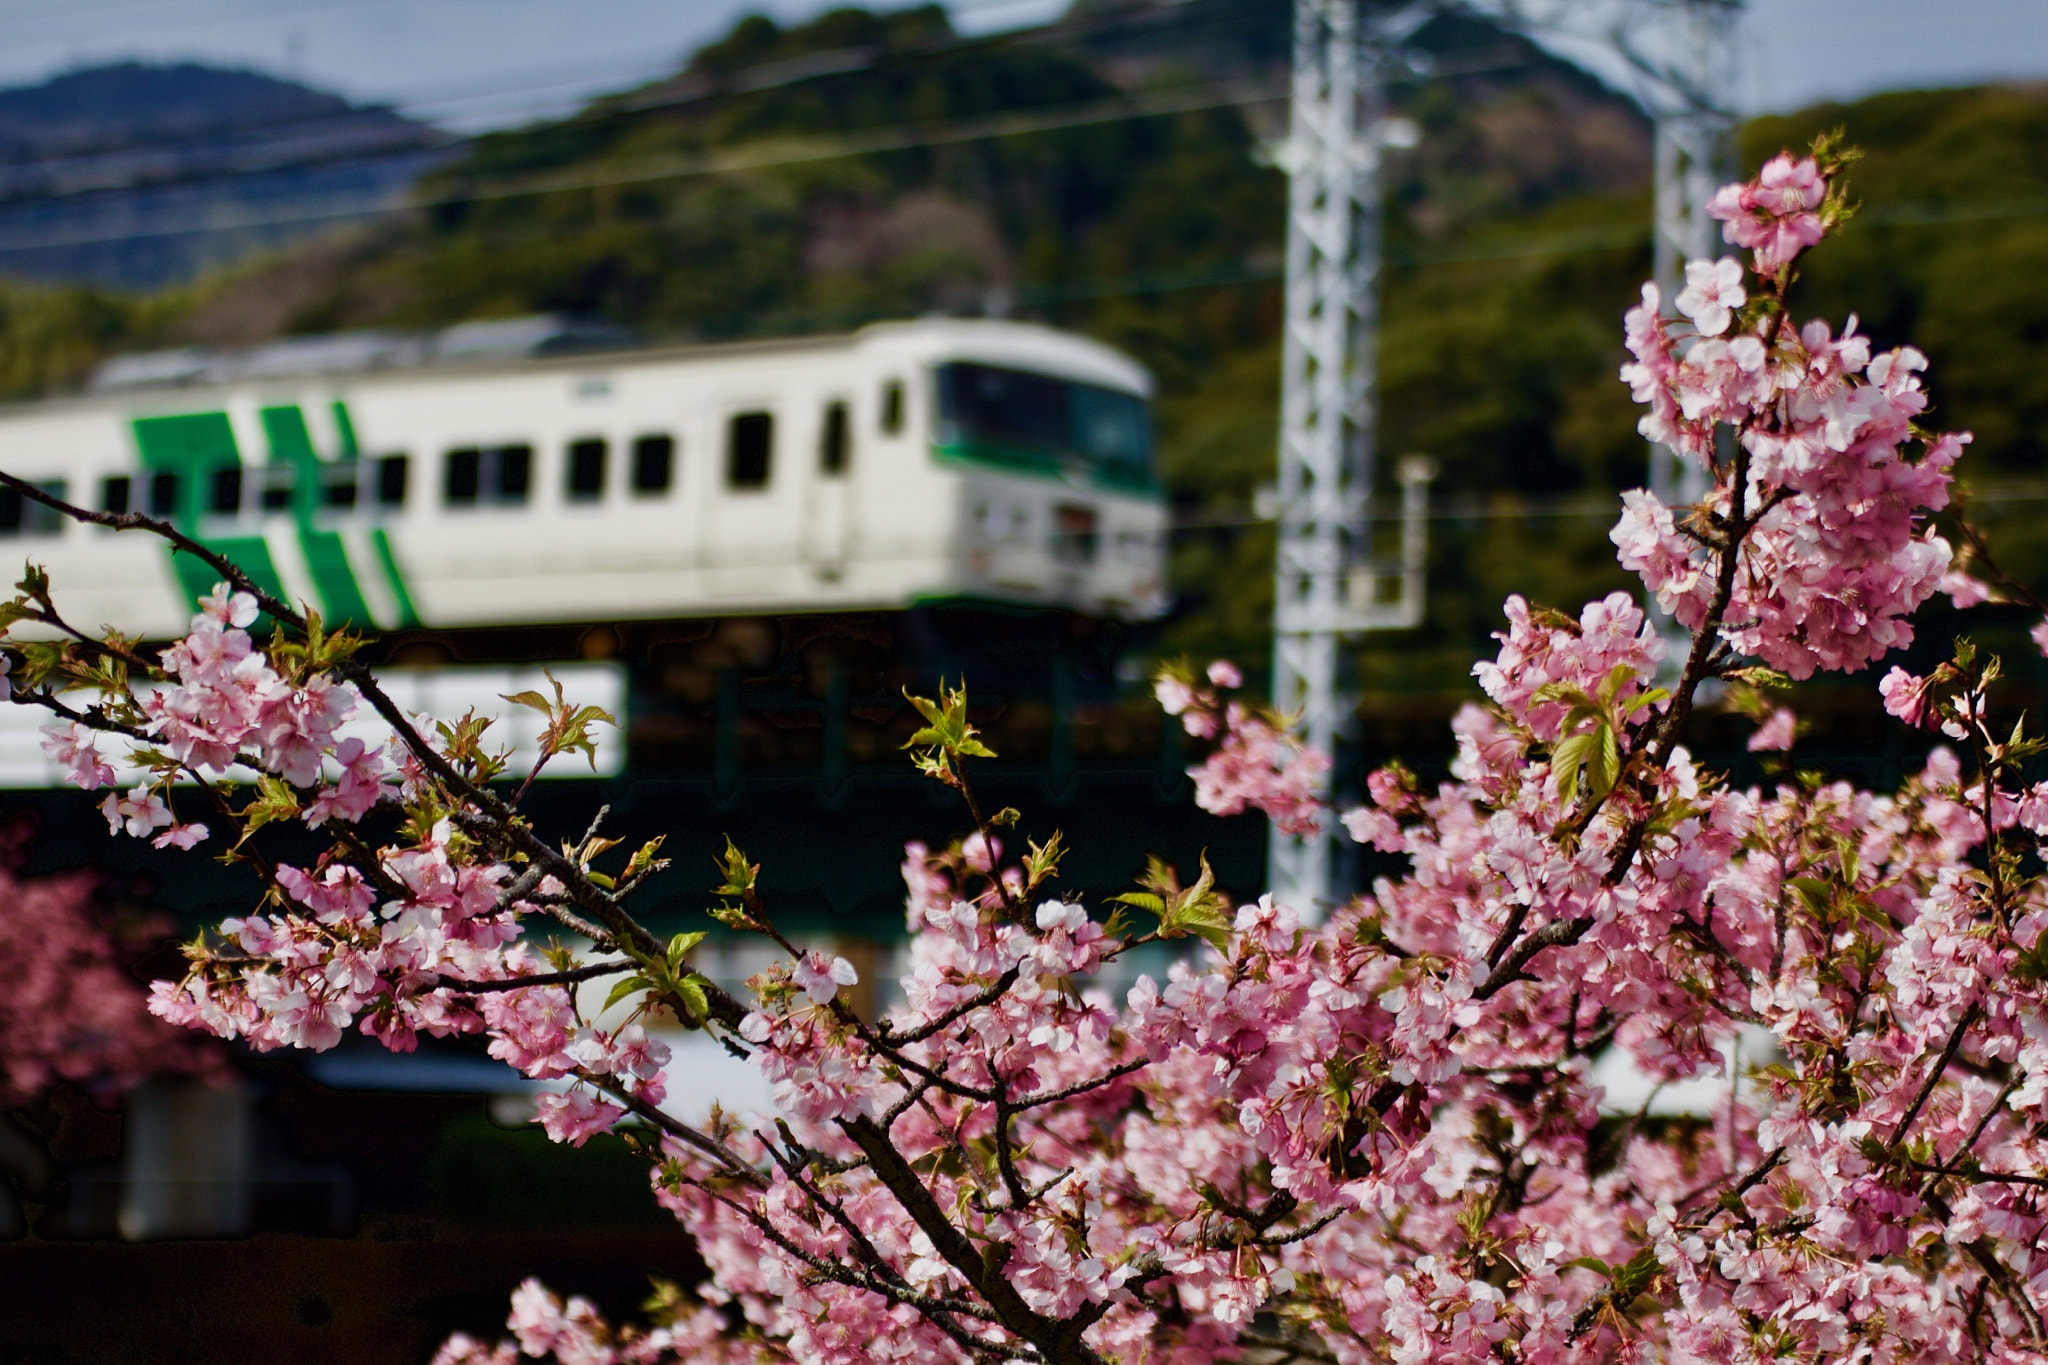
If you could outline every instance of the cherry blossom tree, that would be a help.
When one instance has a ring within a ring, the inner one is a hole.
[[[21,876],[31,830],[26,820],[0,824],[0,964],[8,983],[0,995],[0,1237],[19,1236],[27,1227],[22,1200],[47,1200],[54,1165],[45,1147],[59,1119],[45,1103],[59,1086],[74,1086],[98,1103],[110,1105],[141,1081],[157,1075],[218,1077],[223,1063],[217,1046],[150,1016],[145,990],[130,972],[132,962],[166,938],[171,927],[166,918],[119,907],[105,893],[99,877],[87,872]]]
[[[96,875],[82,872],[24,877],[18,871],[29,832],[17,822],[0,830],[0,964],[4,964],[9,985],[0,995],[0,1113],[26,1105],[62,1082],[77,1085],[98,1099],[112,1099],[154,1074],[190,1074],[209,1070],[212,1051],[194,1037],[150,1017],[144,988],[128,973],[128,964],[168,935],[170,925],[163,917],[119,912],[106,901]]]
[[[2048,1361],[2040,1304],[2048,1288],[2048,1021],[2039,838],[2048,831],[2048,790],[2020,776],[2043,743],[1990,711],[1998,663],[1966,645],[1932,675],[1887,678],[1887,709],[1954,740],[1891,795],[1799,773],[1747,790],[1697,766],[1684,744],[1704,684],[1747,690],[1766,750],[1797,744],[1783,689],[1818,672],[1857,672],[1913,639],[1912,613],[1935,592],[1979,593],[1934,528],[1968,437],[1924,431],[1923,357],[1792,313],[1799,259],[1846,218],[1841,151],[1824,141],[1712,201],[1741,257],[1692,265],[1672,319],[1652,286],[1625,324],[1643,432],[1700,465],[1711,490],[1695,507],[1628,493],[1614,543],[1687,639],[1670,648],[1625,594],[1564,613],[1510,598],[1498,654],[1474,669],[1490,704],[1461,711],[1451,778],[1429,789],[1399,766],[1372,775],[1367,806],[1340,814],[1315,803],[1308,755],[1280,719],[1236,698],[1234,669],[1168,671],[1159,698],[1215,750],[1196,772],[1202,803],[1310,830],[1331,821],[1407,866],[1314,923],[1270,900],[1230,905],[1206,869],[1151,865],[1136,890],[1096,907],[1061,892],[1062,840],[1013,846],[1016,813],[982,806],[971,773],[986,756],[961,688],[922,700],[913,761],[962,798],[965,837],[906,855],[910,963],[899,1006],[870,1019],[847,1003],[854,970],[785,936],[743,851],[727,846],[712,914],[781,952],[737,1000],[691,966],[699,933],[657,940],[631,914],[632,895],[665,868],[658,841],[626,851],[594,827],[562,842],[531,827],[482,721],[406,717],[318,616],[265,596],[229,563],[141,515],[69,514],[167,536],[224,578],[184,639],[161,651],[72,629],[33,572],[13,608],[16,698],[56,713],[50,746],[85,788],[106,787],[123,751],[149,779],[106,798],[109,823],[135,836],[228,851],[265,877],[265,902],[195,949],[185,978],[156,986],[157,1013],[260,1048],[331,1046],[351,1027],[403,1051],[420,1035],[476,1034],[522,1075],[563,1083],[539,1121],[565,1143],[614,1132],[648,1156],[655,1193],[697,1240],[711,1277],[631,1330],[531,1283],[515,1295],[509,1341],[451,1340],[442,1361],[1183,1362],[1222,1360],[1411,1361]],[[703,1030],[773,1082],[776,1112],[686,1122],[665,1110],[667,1050],[644,1027],[657,1015]],[[1709,1113],[1608,1115],[1592,1063],[1614,1050],[1659,1083],[1729,1076],[1742,1031],[1769,1035],[1776,1060],[1729,1079]],[[1094,984],[1115,959],[1163,942],[1183,955],[1117,1000]],[[589,745],[592,713],[524,694],[548,718],[542,758]],[[305,866],[270,858],[264,828],[291,821],[329,836]],[[338,742],[337,726],[367,707],[397,736],[385,750]],[[571,987],[613,981],[602,1018],[585,1016]],[[587,951],[535,947],[542,926],[573,931]]]

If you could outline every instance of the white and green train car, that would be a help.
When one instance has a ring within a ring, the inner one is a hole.
[[[1166,509],[1154,478],[1147,372],[1110,347],[1043,327],[999,321],[932,320],[878,325],[838,337],[716,346],[546,354],[566,333],[541,319],[459,327],[433,337],[364,334],[283,342],[243,353],[168,352],[111,361],[88,394],[0,409],[0,468],[99,509],[151,511],[230,557],[277,594],[366,627],[436,629],[887,608],[949,598],[1043,605],[1114,618],[1146,618],[1163,610]],[[181,629],[211,574],[148,536],[69,524],[11,495],[0,497],[0,553],[45,564],[67,615],[164,638]]]

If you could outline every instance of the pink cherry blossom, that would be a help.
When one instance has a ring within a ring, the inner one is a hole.
[[[152,840],[152,846],[157,848],[174,847],[181,849],[191,849],[208,837],[208,827],[202,823],[176,823]]]
[[[1750,752],[1786,751],[1792,749],[1796,736],[1796,716],[1792,710],[1781,706],[1773,709],[1769,717],[1751,736],[1747,742],[1747,747]]]
[[[67,770],[65,779],[87,791],[114,784],[116,771],[105,761],[98,748],[95,732],[81,722],[69,722],[50,728],[41,746],[46,754]]]
[[[589,1138],[612,1128],[626,1111],[621,1107],[598,1099],[585,1088],[577,1087],[563,1094],[544,1094],[537,1098],[538,1121],[551,1139],[580,1148]]]
[[[1880,682],[1879,689],[1886,711],[1910,726],[1918,728],[1926,724],[1931,714],[1928,693],[1930,680],[1910,674],[1900,667],[1894,666]]]
[[[1766,163],[1756,180],[1724,187],[1709,200],[1707,213],[1724,221],[1724,233],[1729,243],[1754,249],[1758,270],[1769,273],[1790,262],[1801,252],[1818,244],[1826,230],[1818,211],[1825,200],[1827,185],[1814,158],[1795,158],[1785,153]]]
[[[1732,310],[1740,308],[1748,298],[1743,286],[1744,273],[1739,261],[1724,257],[1717,261],[1690,261],[1685,268],[1687,284],[1676,298],[1675,305],[1680,312],[1692,320],[1701,336],[1718,337],[1728,329],[1733,316]]]
[[[174,818],[164,801],[146,785],[138,785],[125,796],[111,794],[102,802],[101,809],[109,824],[110,832],[118,833],[125,829],[130,836],[139,838],[149,836],[155,828],[173,824]]]
[[[1942,577],[1938,590],[1950,596],[1954,607],[1964,609],[1981,604],[1992,599],[1992,590],[1982,581],[1959,569],[1952,569]]]
[[[258,604],[251,593],[232,591],[227,583],[219,583],[200,603],[203,616],[216,624],[244,630],[255,621],[258,612]]]

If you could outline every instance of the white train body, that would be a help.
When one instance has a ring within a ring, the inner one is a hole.
[[[903,607],[933,599],[983,599],[1139,619],[1163,609],[1166,512],[1150,468],[1149,377],[1134,361],[1086,339],[1023,323],[941,320],[877,325],[842,338],[542,357],[463,354],[458,328],[434,343],[386,338],[324,338],[222,359],[181,352],[114,363],[90,395],[0,409],[0,467],[88,506],[162,514],[289,597],[364,626],[432,629]],[[72,525],[0,498],[0,550],[47,566],[66,615],[163,638],[181,630],[210,572],[146,534]]]

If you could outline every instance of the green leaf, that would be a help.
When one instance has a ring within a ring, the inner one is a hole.
[[[47,572],[33,562],[25,562],[23,579],[16,585],[19,592],[47,607],[49,603],[49,592],[50,580]]]
[[[1596,740],[1591,733],[1582,732],[1565,737],[1554,748],[1551,759],[1553,769],[1557,774],[1560,799],[1568,803],[1576,800],[1580,785],[1581,771],[1593,749]]]
[[[1057,831],[1043,844],[1028,840],[1028,850],[1023,862],[1027,877],[1027,884],[1032,890],[1045,881],[1057,875],[1060,863],[1066,853],[1061,832]]]
[[[668,865],[667,860],[656,859],[655,855],[663,845],[666,836],[657,836],[641,846],[632,856],[628,864],[625,875],[628,880],[662,869]]]
[[[701,979],[694,975],[679,977],[675,982],[673,994],[684,1006],[686,1022],[694,1025],[702,1023],[709,1015],[709,1001]]]
[[[1201,872],[1195,884],[1177,896],[1169,898],[1166,911],[1161,917],[1160,932],[1163,937],[1197,936],[1222,951],[1227,951],[1232,925],[1223,901],[1214,891],[1214,875],[1204,852],[1200,856]]]
[[[625,978],[616,983],[608,995],[601,1012],[607,1012],[622,1001],[639,992],[653,989],[653,984],[643,975],[636,974]]]
[[[1604,705],[1611,706],[1623,687],[1636,680],[1638,676],[1633,666],[1626,664],[1616,664],[1610,670],[1600,689],[1599,696]]]
[[[921,771],[940,780],[951,780],[955,760],[965,757],[996,757],[995,753],[977,738],[978,732],[969,722],[967,716],[968,697],[964,684],[957,688],[947,689],[942,678],[939,698],[935,700],[904,692],[906,697],[927,723],[910,737],[902,747],[907,750],[920,751],[913,756]]]
[[[567,700],[561,683],[550,671],[542,670],[554,692],[552,700],[534,689],[500,696],[506,701],[538,711],[547,723],[538,745],[544,758],[567,752],[584,752],[596,771],[596,741],[589,728],[599,721],[616,726],[616,718],[597,706],[572,707]]]
[[[1749,666],[1725,671],[1721,676],[1730,681],[1741,682],[1756,688],[1782,690],[1789,689],[1794,681],[1787,675],[1771,668],[1760,666]]]
[[[1654,1247],[1644,1247],[1636,1252],[1627,1263],[1613,1271],[1612,1276],[1616,1298],[1624,1302],[1632,1300],[1644,1292],[1661,1272],[1661,1264]]]
[[[714,894],[737,899],[746,897],[754,888],[759,866],[748,862],[745,855],[728,837],[723,857],[714,860],[722,872],[722,883],[714,889]]]
[[[270,775],[263,775],[257,785],[258,794],[239,813],[245,831],[240,842],[244,842],[264,825],[297,816],[301,809],[295,794],[282,778]]]
[[[1591,695],[1568,683],[1552,682],[1539,687],[1532,695],[1532,702],[1539,704],[1562,703],[1590,710],[1598,709]]]
[[[1613,790],[1619,776],[1621,763],[1617,737],[1612,727],[1602,723],[1596,731],[1598,740],[1590,794],[1597,800]]]
[[[678,933],[672,937],[667,948],[667,961],[672,972],[679,968],[684,958],[707,937],[707,933],[703,931],[686,933]]]
[[[1823,914],[1833,899],[1833,888],[1827,881],[1810,877],[1794,877],[1784,883],[1795,893],[1810,912],[1816,914]]]
[[[1111,901],[1155,915],[1159,921],[1158,934],[1163,938],[1197,936],[1226,952],[1233,925],[1225,901],[1214,891],[1214,876],[1204,852],[1201,856],[1201,873],[1194,885],[1183,889],[1173,868],[1155,855],[1148,857],[1146,870],[1139,881],[1144,890],[1111,897]]]

